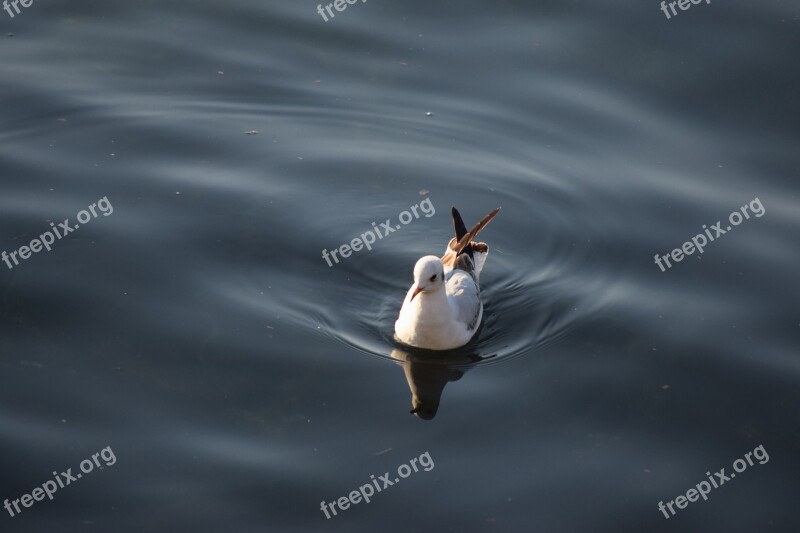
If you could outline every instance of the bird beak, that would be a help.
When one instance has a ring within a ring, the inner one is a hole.
[[[421,292],[422,292],[422,288],[418,286],[414,289],[414,290],[410,299],[410,301],[413,301],[414,297]]]

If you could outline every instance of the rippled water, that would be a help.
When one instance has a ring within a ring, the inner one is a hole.
[[[657,2],[357,2],[325,22],[312,3],[172,1],[135,3],[35,2],[12,18],[1,10],[0,250],[10,253],[105,197],[112,207],[11,269],[0,263],[0,434],[3,444],[0,502],[19,498],[107,447],[116,458],[16,514],[0,508],[1,531],[796,531],[800,470],[798,252],[798,4],[780,1],[699,3],[667,20]],[[469,225],[499,205],[503,210],[481,236],[492,248],[482,279],[485,313],[479,337],[465,348],[440,357],[405,349],[392,340],[393,326],[418,256],[440,253],[451,236],[450,206],[457,206]],[[762,444],[769,456],[666,520],[657,503],[669,502]],[[664,256],[757,198],[764,209],[662,273],[653,256]],[[436,209],[329,267],[321,251],[334,249],[426,200]],[[413,460],[431,465],[328,519],[319,502],[332,502]]]

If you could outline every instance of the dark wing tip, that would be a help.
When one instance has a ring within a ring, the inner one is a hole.
[[[454,226],[456,242],[460,241],[468,232],[468,231],[458,210],[453,206],[452,209],[453,226]],[[464,253],[468,255],[474,259],[472,250],[472,246],[469,244],[459,253]]]
[[[467,233],[467,229],[459,212],[455,207],[452,207],[452,216],[456,239],[458,241]]]
[[[463,237],[459,239],[454,248],[456,255],[464,254],[469,248],[469,254],[472,258],[472,247],[471,242],[502,208],[498,207],[487,215],[467,232]]]

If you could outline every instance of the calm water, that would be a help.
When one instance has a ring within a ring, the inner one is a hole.
[[[797,531],[800,463],[800,365],[798,151],[800,3],[779,0],[703,2],[667,19],[656,0],[609,2],[357,2],[325,22],[313,2],[204,1],[36,2],[12,17],[0,10],[0,192],[0,251],[17,252],[14,269],[0,262],[0,501],[10,499],[12,512],[0,508],[0,531],[192,532],[335,531]],[[406,351],[392,341],[393,325],[418,256],[441,252],[452,231],[448,210],[454,204],[470,225],[497,205],[504,209],[481,236],[493,247],[481,280],[486,308],[483,328],[475,343],[444,358]],[[761,445],[769,456],[667,519],[657,506],[682,494]],[[321,253],[335,248],[426,200],[436,213],[413,219],[372,246],[328,266]],[[427,467],[328,519],[319,504],[336,500],[413,460]],[[726,234],[663,271],[653,262],[719,221]],[[81,464],[90,472],[16,514],[12,501]],[[24,261],[19,248],[79,213],[80,227]],[[759,212],[727,232],[728,214],[746,205]],[[421,403],[422,419],[408,412]]]

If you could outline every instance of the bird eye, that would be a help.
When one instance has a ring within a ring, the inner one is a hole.
[[[430,277],[430,281],[432,282],[436,280],[437,276],[435,273],[434,275]]]

